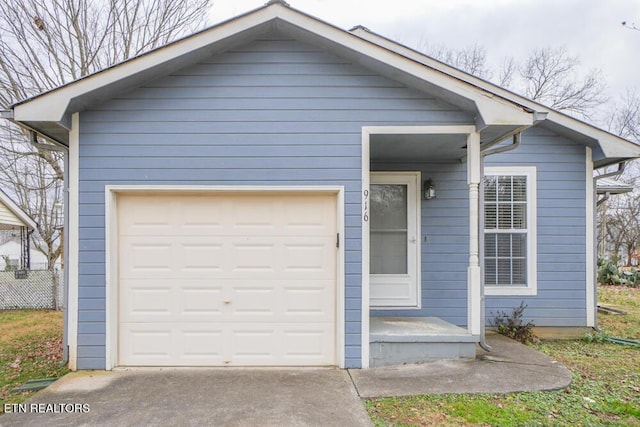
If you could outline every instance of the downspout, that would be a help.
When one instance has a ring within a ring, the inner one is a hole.
[[[491,346],[486,341],[486,334],[485,330],[486,326],[486,313],[485,304],[484,281],[484,240],[482,237],[479,242],[480,246],[480,264],[482,272],[481,277],[482,277],[481,296],[480,294],[481,302],[480,306],[481,312],[481,332],[479,345],[484,351],[491,352]],[[481,151],[481,166],[482,176],[484,176],[484,158],[488,156],[511,151],[519,147],[521,140],[521,132],[517,132],[512,137],[512,143],[503,147],[491,148]],[[479,198],[479,202],[480,206],[484,206],[484,191],[480,191]],[[480,223],[484,225],[484,209],[479,209],[480,219]]]
[[[519,133],[514,134],[512,138],[512,143],[507,146],[489,149],[481,152],[481,155],[484,157],[492,155],[510,151],[516,149],[520,145],[521,139],[521,132],[517,132]]]

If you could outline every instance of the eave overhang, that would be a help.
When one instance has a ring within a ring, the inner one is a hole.
[[[523,107],[414,60],[400,53],[357,36],[349,32],[284,5],[279,2],[275,2],[114,66],[75,81],[12,106],[13,121],[35,131],[59,143],[68,144],[68,134],[71,114],[82,111],[121,93],[209,57],[256,38],[261,34],[273,31],[278,31],[325,48],[332,53],[349,59],[383,75],[417,89],[433,94],[467,111],[472,111],[476,117],[476,127],[480,130],[491,127],[510,129],[533,124],[532,110]]]
[[[80,79],[12,106],[13,121],[57,143],[68,145],[68,135],[71,115],[89,108],[126,91],[254,39],[265,33],[277,31],[324,48],[334,54],[346,58],[382,75],[416,89],[433,95],[474,114],[476,129],[481,132],[482,143],[489,143],[536,124],[540,115],[547,115],[544,124],[594,148],[594,162],[597,166],[614,163],[614,159],[627,159],[640,157],[640,147],[630,142],[461,71],[360,27],[349,32],[276,1],[119,64]]]

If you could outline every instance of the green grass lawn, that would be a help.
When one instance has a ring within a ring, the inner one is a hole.
[[[521,426],[525,425],[574,426],[606,425],[619,426],[640,426],[640,349],[607,342],[603,339],[605,334],[593,334],[591,340],[559,341],[542,342],[531,345],[564,364],[571,370],[573,382],[568,389],[554,392],[531,392],[527,393],[462,395],[458,394],[369,399],[364,402],[369,413],[376,426],[459,426],[476,425]],[[640,288],[600,287],[598,303],[627,311],[627,315],[599,315],[599,324],[606,334],[622,338],[640,340]]]
[[[478,425],[516,426],[527,425],[613,425],[640,426],[640,349],[606,342],[603,334],[594,334],[591,340],[561,341],[548,341],[532,345],[566,365],[572,371],[573,384],[564,391],[502,394],[450,395],[420,396],[398,398],[368,399],[364,403],[376,426],[455,426]],[[33,379],[62,376],[69,371],[61,365],[62,312],[19,310],[14,311],[0,311],[0,414],[4,403],[19,403],[31,396],[32,392],[10,393],[11,389]],[[626,315],[599,315],[600,328],[612,336],[640,340],[640,289],[613,287],[602,287],[599,291],[599,303],[627,311]]]
[[[4,412],[3,408],[5,403],[19,403],[32,396],[33,392],[10,393],[10,390],[25,383],[29,380],[62,376],[68,372],[68,368],[61,366],[62,356],[62,333],[63,315],[61,311],[36,310],[10,310],[0,312],[0,415]]]

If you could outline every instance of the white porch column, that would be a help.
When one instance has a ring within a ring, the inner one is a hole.
[[[469,192],[469,263],[467,272],[468,288],[468,329],[471,334],[480,336],[482,323],[481,318],[481,274],[479,250],[479,193],[481,173],[480,136],[478,132],[473,132],[468,135],[467,142],[467,177]]]

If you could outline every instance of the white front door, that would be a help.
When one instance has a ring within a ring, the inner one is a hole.
[[[420,303],[419,270],[419,188],[420,172],[378,172],[371,174],[370,187],[370,304],[371,308],[419,308]]]

